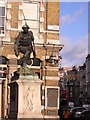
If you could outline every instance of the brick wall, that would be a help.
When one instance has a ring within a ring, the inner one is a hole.
[[[50,56],[54,48],[54,52],[56,53],[56,51],[58,56],[59,52],[59,50],[63,47],[58,44],[57,45],[55,44],[53,49],[53,45],[48,44],[48,48],[46,44],[46,48],[43,45],[44,44],[47,43],[47,38],[49,43],[49,40],[55,40],[59,41],[59,31],[55,30],[47,30],[47,25],[59,25],[59,4],[58,2],[46,3],[40,2],[40,19],[43,18],[40,22],[40,31],[42,32],[38,33],[40,34],[40,38],[38,38],[38,42],[42,37],[43,43],[42,45],[40,44],[35,44],[36,52],[36,56],[42,60],[43,68],[41,72],[42,79],[43,78],[45,78],[44,76],[46,75],[46,81],[43,79],[44,82],[42,88],[45,84],[47,86],[54,87],[58,87],[58,79],[59,81],[58,72],[58,64],[57,64],[55,69],[53,66],[49,69],[50,68],[45,69],[44,67],[46,66],[45,63],[45,57]],[[22,3],[18,3],[14,2],[15,3],[11,2],[13,3],[8,3],[12,6],[11,7],[7,9],[10,9],[10,12],[11,18],[6,20],[9,21],[8,24],[10,27],[9,31],[8,28],[7,31],[9,32],[10,38],[10,43],[9,41],[7,45],[6,41],[3,45],[2,54],[2,55],[8,57],[6,56],[13,55],[14,55],[14,42],[16,37],[18,33],[18,28],[20,27],[21,29],[22,21],[21,19],[20,21],[18,17],[20,13],[22,16]],[[45,103],[46,98],[41,100],[43,108]],[[46,108],[43,112],[44,114],[44,111],[47,116],[48,112],[48,109]],[[56,114],[55,116],[58,116],[58,108],[55,108]],[[44,90],[43,88],[41,92],[43,97],[42,98],[44,97],[44,92],[45,88]],[[40,71],[40,69],[36,69],[35,72],[39,73]],[[11,70],[14,69],[10,67],[10,73],[11,75]],[[49,66],[48,62],[47,65],[48,66]],[[21,54],[20,58],[22,56]],[[45,49],[47,48],[47,50]],[[52,111],[51,113],[53,113]],[[42,28],[42,31],[41,30]],[[51,44],[51,41],[50,42]],[[53,78],[50,78],[51,77]],[[52,117],[52,114],[51,115]]]
[[[47,11],[46,9],[47,13],[47,24],[50,25],[59,25],[59,2],[47,2]]]

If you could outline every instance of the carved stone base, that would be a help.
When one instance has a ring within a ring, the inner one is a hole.
[[[38,80],[32,81],[34,80],[18,80],[17,82],[19,86],[19,91],[18,95],[19,93],[18,106],[19,104],[18,109],[18,118],[40,118],[42,117],[41,112],[41,102],[40,97],[41,99],[40,94],[40,89],[41,81],[37,79]]]
[[[43,115],[41,113],[41,100],[40,89],[42,81],[41,80],[37,78],[37,75],[36,78],[34,74],[34,76],[30,75],[24,76],[23,75],[19,77],[21,78],[15,81],[13,81],[9,84],[12,84],[12,86],[13,90],[15,85],[14,84],[17,84],[18,88],[17,95],[18,93],[18,97],[17,99],[15,98],[16,99],[15,103],[17,103],[17,118],[43,118]],[[13,103],[12,99],[11,102],[12,107],[13,106],[15,105],[12,105]]]

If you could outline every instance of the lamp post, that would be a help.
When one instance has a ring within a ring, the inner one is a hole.
[[[53,49],[51,55],[50,54],[49,59],[46,59],[46,63],[47,61],[51,67],[52,65],[52,67],[56,65],[58,63],[58,59],[57,52],[55,55],[54,46],[53,44]]]

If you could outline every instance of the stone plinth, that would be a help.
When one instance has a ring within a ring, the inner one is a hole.
[[[2,114],[2,80],[0,80],[0,120],[2,116],[1,112]]]
[[[31,75],[26,75],[20,74],[19,79],[17,80],[15,80],[10,83],[11,93],[10,92],[11,96],[11,107],[10,107],[11,109],[10,112],[10,113],[14,115],[10,115],[10,118],[43,118],[42,114],[41,113],[41,96],[40,92],[41,93],[40,89],[42,82],[38,77],[37,75],[32,72],[29,73],[33,73],[33,75],[29,74]],[[15,106],[17,106],[16,109],[16,110],[15,112],[15,108],[12,108],[12,107],[16,107]],[[12,91],[15,91],[13,94]]]
[[[40,118],[42,117],[41,112],[41,106],[40,93],[40,89],[41,81],[37,79],[38,80],[32,81],[34,80],[18,80],[17,83],[19,87],[18,88],[18,97],[19,95],[18,102],[18,106],[19,104],[18,109],[18,118],[38,118],[36,117]]]

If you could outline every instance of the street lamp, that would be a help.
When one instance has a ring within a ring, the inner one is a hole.
[[[58,62],[58,56],[55,55],[53,51],[52,53],[49,58],[50,59],[46,59],[46,60],[49,64],[51,66],[55,66]]]
[[[53,45],[53,49],[51,55],[50,54],[49,59],[46,59],[46,62],[48,62],[50,66],[55,66],[58,62],[58,60],[57,51],[55,55],[54,47]]]

